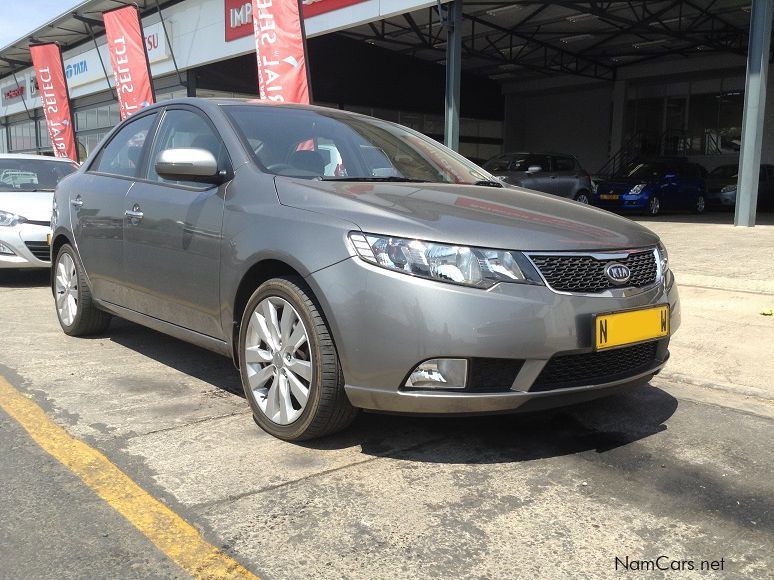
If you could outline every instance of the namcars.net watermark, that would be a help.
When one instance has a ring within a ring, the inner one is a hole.
[[[726,563],[724,557],[717,560],[704,559],[700,560],[692,559],[676,559],[665,555],[661,555],[654,559],[637,559],[626,556],[622,558],[616,555],[614,564],[616,571],[650,572],[655,571],[673,571],[677,572],[686,571],[723,571]]]

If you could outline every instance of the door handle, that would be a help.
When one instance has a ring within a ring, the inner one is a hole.
[[[133,209],[125,211],[125,216],[129,218],[132,224],[132,225],[136,225],[144,218],[144,213],[140,209],[139,204],[134,204]]]
[[[83,206],[83,201],[80,195],[78,195],[73,199],[71,201],[71,205],[76,208],[79,208]]]

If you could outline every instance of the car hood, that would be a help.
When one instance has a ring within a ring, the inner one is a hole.
[[[52,214],[53,196],[53,192],[49,191],[22,191],[6,192],[0,191],[0,210],[13,213],[24,217],[33,221],[50,221]]]
[[[348,220],[366,232],[441,242],[507,249],[552,251],[618,249],[654,246],[659,238],[651,231],[625,218],[591,207],[550,195],[514,187],[496,188],[470,185],[315,181],[278,177],[275,181],[281,204],[326,214]]]
[[[654,180],[638,178],[628,179],[630,178],[617,178],[611,180],[599,182],[598,186],[598,190],[604,190],[609,191],[613,190],[618,191],[620,190],[627,191],[636,185],[643,183],[650,184],[654,183]]]

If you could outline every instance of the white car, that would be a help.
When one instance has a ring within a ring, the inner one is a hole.
[[[0,269],[23,268],[50,268],[50,252],[47,239],[50,232],[54,188],[61,179],[75,171],[78,166],[74,161],[37,155],[3,154],[0,158]]]

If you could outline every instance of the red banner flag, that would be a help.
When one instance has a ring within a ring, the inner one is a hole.
[[[129,5],[103,13],[106,35],[120,108],[120,115],[122,120],[130,116],[145,107],[155,102],[149,64],[138,9],[133,5]]]
[[[30,51],[36,75],[39,92],[53,151],[56,157],[68,158],[74,161],[79,161],[75,137],[74,127],[60,48],[57,44],[53,43],[30,45]]]
[[[306,60],[306,44],[299,12],[299,2],[295,0],[252,0],[252,13],[256,50],[259,90],[260,98],[270,101],[310,104],[310,99]]]

